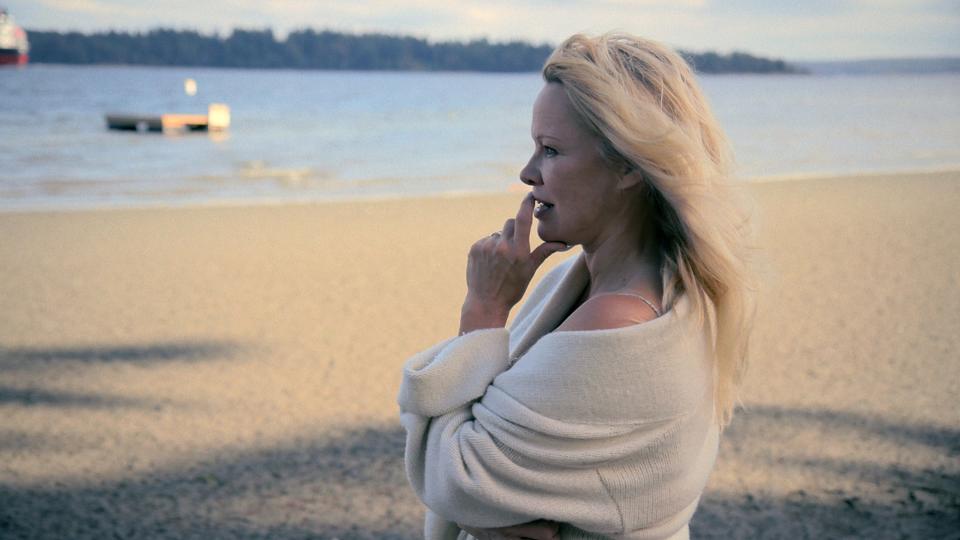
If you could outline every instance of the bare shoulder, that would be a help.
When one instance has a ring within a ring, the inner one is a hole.
[[[557,331],[577,331],[611,329],[620,328],[638,324],[654,319],[658,316],[649,305],[640,298],[634,295],[620,294],[602,294],[589,299],[578,307],[557,329]]]

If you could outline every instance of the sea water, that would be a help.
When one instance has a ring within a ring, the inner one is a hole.
[[[532,104],[542,82],[537,74],[315,71],[32,65],[23,68],[0,70],[0,210],[302,201],[502,191],[518,185],[518,174],[533,148],[529,133]],[[736,152],[738,176],[746,180],[960,168],[960,74],[867,76],[753,75],[701,76],[701,83]],[[231,108],[232,124],[225,133],[160,134],[110,131],[105,126],[105,113],[205,113],[208,103],[225,103]],[[199,91],[191,97],[184,92],[184,80],[195,79]]]

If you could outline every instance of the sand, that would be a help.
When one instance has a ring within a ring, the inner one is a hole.
[[[0,213],[0,538],[416,538],[423,511],[403,479],[403,436],[394,402],[404,358],[456,331],[468,246],[514,213],[520,194],[277,206]],[[718,463],[692,526],[694,538],[959,538],[960,522],[960,172],[790,181],[752,185],[758,204],[764,283],[743,407],[722,442]]]

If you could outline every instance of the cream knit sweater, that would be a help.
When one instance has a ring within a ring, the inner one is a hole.
[[[424,535],[429,540],[468,538],[455,524],[496,528],[543,518],[560,522],[562,539],[610,537],[636,539],[688,538],[688,526],[717,455],[718,433],[713,410],[711,366],[704,332],[690,320],[688,301],[682,298],[665,315],[642,324],[611,330],[552,332],[589,282],[583,255],[564,262],[541,280],[509,329],[478,330],[441,343],[410,358],[405,365],[399,397],[401,421],[407,432],[405,462],[409,482],[428,508]]]

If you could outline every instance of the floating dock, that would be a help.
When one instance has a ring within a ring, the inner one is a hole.
[[[173,114],[151,115],[125,114],[106,114],[106,121],[108,129],[144,132],[172,132],[195,131],[222,131],[228,129],[230,122],[230,114],[229,107],[223,104],[211,104],[208,108],[208,114]]]

